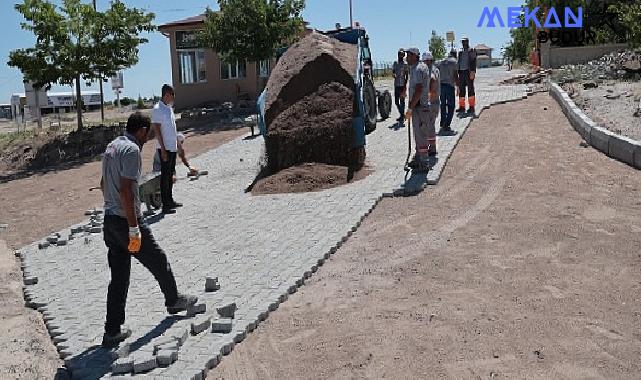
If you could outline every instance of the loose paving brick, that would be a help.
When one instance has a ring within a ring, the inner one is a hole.
[[[206,278],[205,287],[205,291],[208,292],[214,292],[218,290],[220,290],[220,285],[218,282],[218,277],[208,277]]]
[[[196,318],[194,322],[191,323],[191,334],[193,335],[197,335],[206,330],[211,326],[211,317],[209,316],[202,316],[197,318]]]
[[[206,312],[206,304],[204,303],[198,303],[191,306],[187,309],[187,313],[186,313],[188,317],[193,317],[197,315],[202,314]]]
[[[178,350],[161,350],[156,354],[157,362],[159,367],[167,367],[169,366],[178,360],[178,356],[179,354]]]
[[[235,302],[233,302],[217,308],[217,313],[223,318],[234,318],[235,313],[237,309],[237,306]]]
[[[150,226],[159,245],[167,252],[180,291],[206,297],[202,301],[212,306],[224,305],[231,299],[237,304],[236,319],[224,329],[228,333],[209,333],[190,337],[192,320],[168,319],[162,295],[154,278],[136,261],[132,260],[131,281],[127,306],[127,323],[133,332],[132,343],[142,338],[143,348],[150,354],[157,353],[157,340],[146,336],[152,331],[161,333],[159,339],[177,337],[180,359],[168,368],[151,370],[147,375],[178,379],[190,378],[184,370],[205,368],[206,364],[191,348],[206,344],[218,347],[217,352],[228,355],[234,347],[234,341],[243,337],[242,331],[250,331],[284,300],[283,294],[295,292],[319,266],[319,260],[336,253],[343,242],[376,206],[384,193],[408,194],[438,180],[450,154],[472,120],[455,118],[452,126],[457,136],[438,136],[439,159],[433,171],[407,185],[403,167],[407,150],[407,129],[391,130],[396,114],[394,109],[392,116],[367,137],[367,154],[372,173],[362,180],[325,191],[302,194],[283,194],[255,197],[243,190],[255,179],[263,147],[261,138],[250,140],[240,138],[191,160],[195,166],[208,169],[209,175],[192,182],[182,181],[174,190],[175,196],[185,204],[173,217],[154,221]],[[106,249],[101,236],[90,234],[102,232],[101,210],[88,210],[87,221],[60,232],[60,236],[76,235],[76,239],[65,246],[49,246],[39,251],[38,242],[21,248],[21,267],[39,280],[29,287],[31,294],[25,297],[28,306],[49,313],[59,328],[51,330],[56,334],[75,338],[58,345],[62,356],[79,359],[101,336],[105,314],[105,295],[109,280]],[[498,69],[487,69],[477,72],[477,101],[479,110],[490,104],[520,98],[525,95],[526,86],[497,86],[499,81],[513,75]],[[203,292],[203,280],[215,272],[222,287],[214,292]],[[391,89],[391,81],[377,87]],[[111,352],[105,350],[105,355],[110,359]]]
[[[133,372],[137,374],[142,373],[148,372],[158,367],[156,356],[148,354],[141,354],[143,355],[134,356]]]
[[[220,318],[211,322],[212,332],[215,333],[221,333],[225,334],[231,332],[232,330],[233,322],[231,318]]]
[[[124,374],[133,372],[134,368],[134,359],[130,357],[126,358],[122,358],[118,359],[112,364],[111,369],[112,373],[115,374]]]

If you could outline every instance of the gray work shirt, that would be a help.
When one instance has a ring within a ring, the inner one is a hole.
[[[441,81],[440,71],[435,65],[430,66],[432,67],[428,67],[430,71],[430,77],[432,81],[437,82],[435,83],[436,91],[436,95],[435,100],[432,101],[428,104],[433,105],[440,105],[440,95],[441,91],[440,87]]]
[[[124,178],[133,180],[131,189],[134,196],[134,202],[135,212],[138,217],[142,216],[138,185],[141,174],[141,157],[140,148],[135,137],[127,133],[115,139],[108,145],[102,159],[102,173],[103,183],[104,209],[106,215],[115,215],[126,218],[126,214],[122,207],[120,198],[121,188],[121,179]]]
[[[395,61],[392,70],[395,77],[394,83],[395,87],[402,87],[406,85],[405,79],[407,74],[408,74],[409,70],[407,63],[403,62]]]
[[[410,102],[414,95],[415,89],[418,84],[423,84],[423,89],[420,98],[420,103],[416,106],[426,108],[429,106],[429,91],[430,71],[427,65],[423,62],[419,62],[418,64],[411,66],[410,70],[410,74],[408,94]]]
[[[455,80],[457,73],[457,62],[456,58],[452,57],[448,57],[442,61],[438,64],[438,68],[440,72],[440,80],[441,84],[447,84],[453,86],[457,85]]]

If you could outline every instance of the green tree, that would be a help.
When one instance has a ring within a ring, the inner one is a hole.
[[[143,98],[139,95],[137,102],[137,109],[141,110],[146,108]]]
[[[624,3],[617,5],[611,5],[610,10],[618,13],[620,22],[627,26],[627,39],[629,44],[636,47],[641,46],[641,3]]]
[[[301,14],[305,4],[305,0],[218,0],[219,11],[215,12],[208,8],[206,12],[205,26],[201,38],[205,45],[215,50],[224,61],[247,60],[257,62],[274,57],[277,49],[289,45],[298,39],[304,27],[303,19]]]
[[[429,41],[429,48],[435,60],[439,60],[445,58],[447,50],[445,38],[437,34],[436,30],[432,30],[431,37]]]
[[[22,14],[26,21],[21,23],[21,27],[34,33],[36,40],[34,47],[11,51],[8,64],[21,70],[26,80],[33,81],[39,88],[56,83],[67,85],[76,84],[76,105],[78,116],[78,128],[82,130],[81,80],[101,80],[114,74],[119,70],[135,65],[138,61],[138,46],[148,40],[138,37],[141,32],[156,29],[151,23],[155,15],[133,8],[128,8],[119,0],[113,0],[109,9],[104,12],[96,12],[91,5],[82,3],[81,0],[63,0],[59,7],[46,0],[24,0],[14,8]]]

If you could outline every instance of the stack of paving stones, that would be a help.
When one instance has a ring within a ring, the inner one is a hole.
[[[352,235],[385,195],[394,195],[395,190],[408,191],[404,169],[408,132],[391,130],[395,114],[368,137],[368,164],[373,170],[369,176],[357,182],[320,192],[300,194],[282,194],[256,197],[243,191],[255,178],[261,157],[262,141],[238,139],[195,158],[193,164],[209,170],[209,175],[175,188],[176,198],[183,200],[184,206],[176,218],[156,220],[150,225],[159,244],[167,252],[180,292],[198,295],[200,303],[186,315],[168,316],[164,304],[164,299],[153,276],[133,259],[126,322],[134,334],[117,350],[100,349],[105,313],[105,300],[109,277],[106,248],[101,237],[91,234],[84,236],[84,229],[91,221],[74,227],[83,227],[82,234],[62,246],[52,245],[42,251],[36,242],[17,251],[25,277],[24,295],[27,305],[41,312],[53,341],[72,376],[79,378],[99,378],[122,377],[112,371],[125,372],[128,377],[137,372],[159,379],[202,379],[226,355],[309,279]],[[479,111],[491,105],[521,98],[526,95],[526,85],[498,86],[499,82],[512,75],[500,69],[484,69],[477,73],[477,95]],[[472,119],[455,119],[452,126],[458,136],[438,136],[439,164],[419,183],[436,182],[449,155]],[[68,236],[72,231],[64,230],[59,236]],[[101,214],[92,210],[90,217]]]
[[[638,78],[641,73],[641,50],[627,50],[622,52],[615,52],[607,54],[596,60],[590,61],[585,64],[563,65],[555,75],[555,80],[561,84],[583,80],[588,80],[590,81],[597,80],[632,78]]]

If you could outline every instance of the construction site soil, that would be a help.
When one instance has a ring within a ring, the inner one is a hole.
[[[340,166],[321,164],[308,163],[283,170],[273,175],[258,180],[251,189],[252,195],[260,195],[286,193],[300,193],[325,190],[363,179],[372,171],[367,167],[353,173],[346,166]]]
[[[354,106],[353,77],[356,70],[357,50],[355,45],[347,44],[320,34],[311,34],[290,48],[279,61],[269,80],[265,109],[265,120],[267,128],[265,139],[267,162],[267,167],[270,173],[305,163],[322,163],[332,165],[352,166],[354,134],[352,123]]]
[[[339,83],[322,84],[317,91],[305,97],[288,108],[277,117],[268,131],[265,142],[268,166],[271,173],[303,163],[322,163],[333,165],[350,166],[350,155],[354,138],[354,131],[352,127],[353,91]]]

